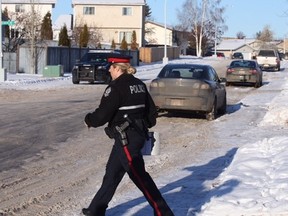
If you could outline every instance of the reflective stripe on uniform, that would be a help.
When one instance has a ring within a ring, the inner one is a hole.
[[[127,106],[120,107],[119,110],[131,110],[141,108],[145,108],[145,104],[143,104],[139,105]]]

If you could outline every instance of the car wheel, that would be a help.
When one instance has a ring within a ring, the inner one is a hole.
[[[213,106],[211,111],[206,113],[206,118],[208,121],[212,121],[212,120],[216,119],[217,113],[217,99],[215,98]]]
[[[260,83],[261,82],[257,81],[256,82],[254,85],[255,88],[259,88],[260,87]]]
[[[75,84],[79,84],[81,82],[74,76],[72,76],[72,83]]]
[[[227,101],[226,95],[223,102],[223,103],[219,110],[219,113],[223,115],[224,114],[226,113]]]

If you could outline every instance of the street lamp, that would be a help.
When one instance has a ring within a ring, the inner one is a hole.
[[[284,44],[283,48],[284,52],[284,56],[286,53],[286,35],[284,35],[284,42],[283,40]]]
[[[164,8],[164,24],[165,28],[164,26],[165,30],[163,31],[165,31],[164,36],[165,34],[164,38],[165,36],[164,51],[163,64],[167,64],[168,63],[167,52],[167,0],[165,0],[164,5],[165,3]]]
[[[215,20],[215,33],[214,46],[214,57],[217,57],[217,25]]]

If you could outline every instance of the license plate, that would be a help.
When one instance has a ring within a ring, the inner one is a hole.
[[[245,74],[245,70],[241,70],[240,69],[239,74]]]
[[[269,64],[264,64],[264,67],[269,67]]]
[[[183,104],[183,100],[179,99],[171,99],[170,101],[170,105],[175,106],[182,106]]]

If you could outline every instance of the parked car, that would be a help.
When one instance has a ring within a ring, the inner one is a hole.
[[[209,51],[205,53],[204,56],[207,57],[213,56],[215,53],[213,51]]]
[[[240,52],[235,52],[234,54],[233,52],[232,59],[244,59],[244,57],[242,53]]]
[[[83,56],[79,61],[77,61],[72,70],[72,80],[73,84],[79,84],[81,80],[82,81],[87,81],[90,83],[94,83],[95,81],[107,83],[107,84],[111,82],[111,78],[109,70],[110,65],[108,62],[108,58],[111,57],[126,57],[133,58],[130,56],[124,55],[114,51],[110,50],[92,50],[83,55],[85,56]]]
[[[225,54],[221,52],[217,52],[217,57],[225,57]]]
[[[258,63],[262,70],[271,70],[271,69],[276,71],[280,71],[280,58],[278,53],[279,52],[273,49],[261,49],[258,54],[256,58]]]
[[[281,61],[285,59],[286,57],[284,53],[278,52],[278,53],[280,60]]]
[[[256,89],[261,86],[262,86],[262,82],[263,74],[261,69],[257,62],[253,60],[233,60],[230,64],[226,72],[226,86],[228,86],[233,83],[252,83]]]
[[[226,111],[226,89],[222,79],[219,78],[214,68],[208,65],[188,64],[167,64],[161,70],[156,79],[152,80],[150,84],[150,93],[159,111],[166,111],[170,112],[177,111],[187,111],[205,114],[207,120],[212,120],[216,118],[218,114],[224,114]]]
[[[213,56],[215,55],[215,52],[213,51],[210,51],[206,52],[204,56],[206,57]],[[225,57],[225,54],[221,52],[216,52],[216,55],[218,57]]]

